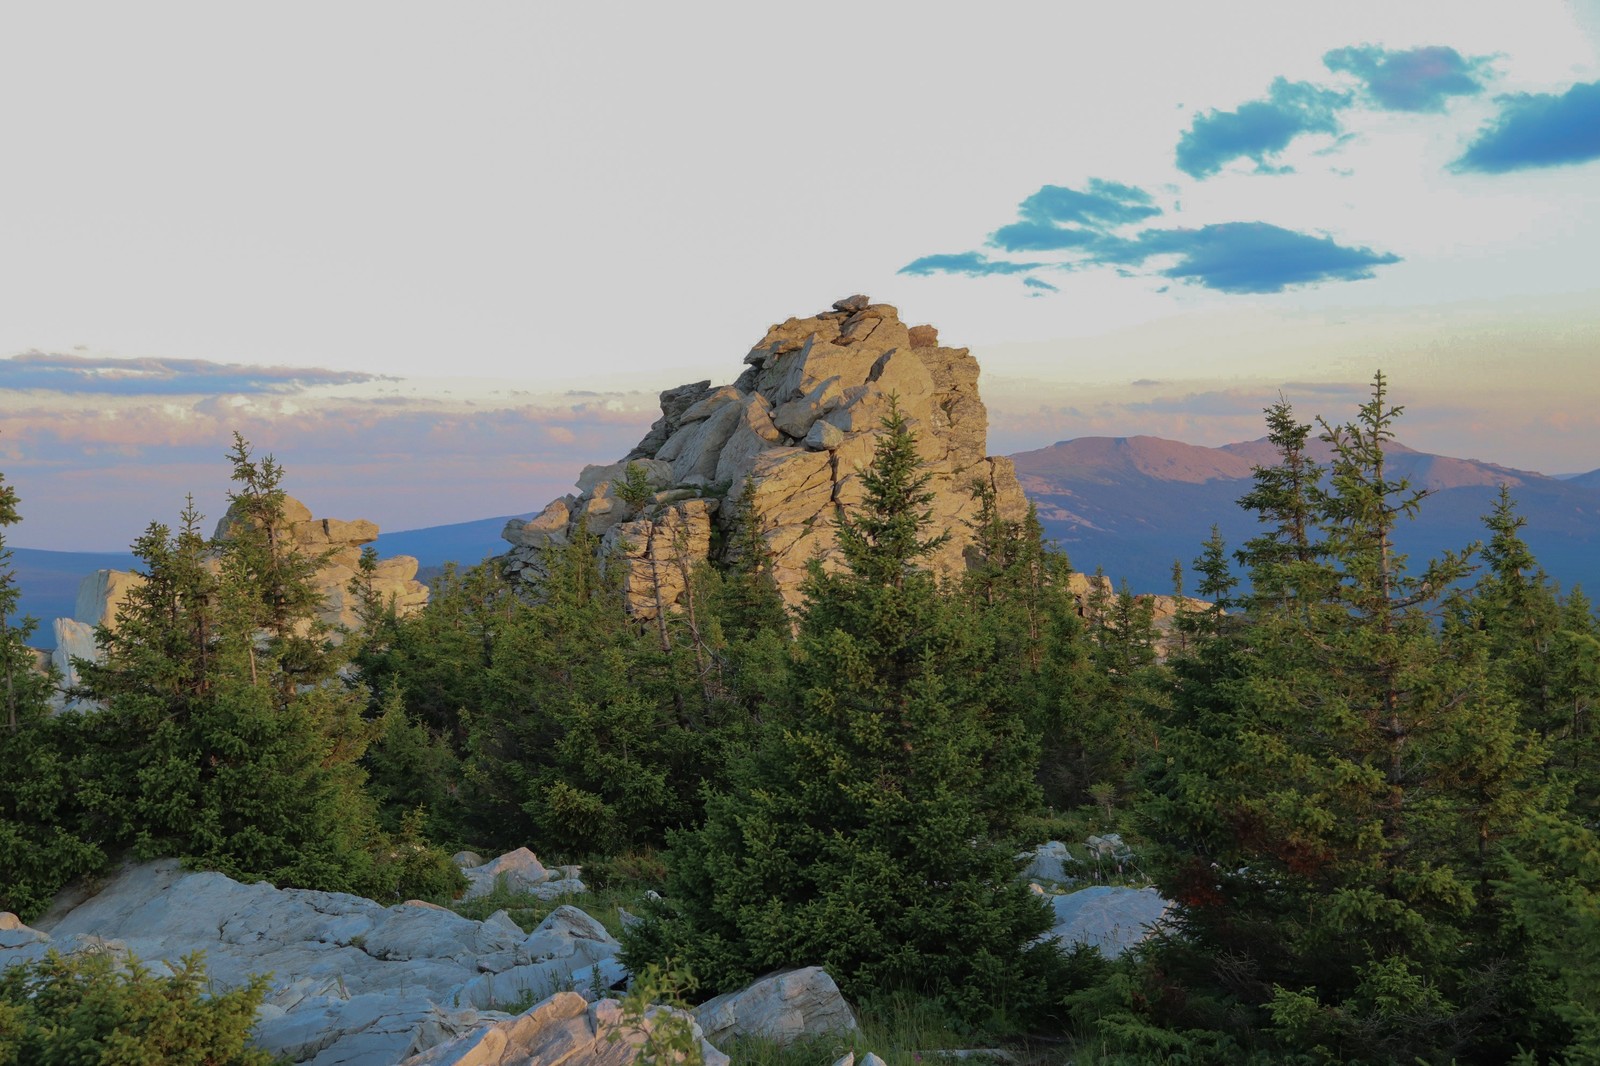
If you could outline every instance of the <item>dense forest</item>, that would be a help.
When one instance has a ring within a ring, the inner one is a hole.
[[[1385,467],[1396,418],[1381,375],[1351,421],[1301,423],[1286,402],[1265,412],[1277,457],[1239,504],[1259,517],[1258,536],[1235,547],[1213,535],[1173,580],[1211,606],[1183,608],[1164,634],[1131,591],[1070,593],[1067,559],[1042,541],[1037,522],[1001,519],[982,489],[967,575],[942,583],[918,565],[945,535],[931,527],[914,437],[896,410],[883,422],[862,508],[836,518],[846,568],[811,568],[797,613],[784,608],[755,522],[736,522],[719,564],[693,573],[683,609],[643,626],[631,619],[591,536],[549,550],[537,595],[517,594],[490,563],[444,573],[424,611],[403,618],[367,589],[359,629],[337,635],[315,620],[314,560],[278,538],[284,471],[236,439],[228,537],[204,538],[193,504],[134,544],[145,579],[83,673],[76,709],[55,714],[15,613],[15,584],[1,572],[0,909],[36,915],[62,886],[125,857],[177,856],[239,878],[358,893],[379,900],[450,899],[462,882],[449,851],[527,846],[601,870],[656,870],[661,898],[624,940],[630,967],[657,965],[707,996],[783,966],[822,964],[857,1003],[912,999],[987,1039],[1054,1042],[1110,1062],[1600,1062],[1600,621],[1580,590],[1557,590],[1525,546],[1514,501],[1504,491],[1477,544],[1433,561],[1406,560],[1393,536],[1427,501]],[[1039,941],[1050,912],[1017,876],[1019,851],[1084,831],[1121,831],[1174,911],[1164,932],[1116,962]],[[0,482],[0,529],[19,520],[17,497]],[[1333,450],[1325,465],[1308,455],[1313,432]]]

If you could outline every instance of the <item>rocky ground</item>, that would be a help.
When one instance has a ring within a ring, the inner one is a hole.
[[[113,952],[155,963],[203,950],[214,989],[237,988],[258,972],[273,975],[254,1038],[261,1047],[311,1066],[428,1066],[562,1062],[570,1066],[632,1062],[638,1045],[668,1007],[654,1007],[644,1019],[629,1018],[613,996],[629,977],[616,959],[621,947],[604,926],[575,905],[561,904],[529,933],[501,910],[478,922],[431,903],[412,901],[389,907],[352,895],[241,884],[218,873],[185,871],[172,859],[127,866],[100,886],[69,891],[32,927],[0,914],[0,967],[58,952]],[[715,1045],[745,1035],[785,1043],[817,1034],[854,1031],[857,1019],[828,974],[814,967],[769,976],[742,991],[702,1003],[690,1018],[711,1066],[728,1061]],[[1089,943],[1112,955],[1147,935],[1167,906],[1152,890],[1100,885],[1072,892],[1079,878],[1094,877],[1096,850],[1080,860],[1054,841],[1035,850],[1024,873],[1054,905],[1059,922],[1049,935],[1063,944]],[[471,884],[467,895],[512,891],[548,899],[581,900],[585,890],[576,867],[547,869],[525,848],[485,863],[469,852],[459,856]],[[1108,846],[1104,861],[1113,863],[1120,853]]]

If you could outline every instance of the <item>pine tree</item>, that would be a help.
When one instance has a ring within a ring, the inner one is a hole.
[[[615,569],[602,566],[596,539],[581,528],[569,543],[545,552],[546,575],[537,588],[535,601],[515,608],[496,635],[481,703],[470,715],[464,790],[476,839],[508,844],[536,840],[562,854],[579,856],[661,841],[667,827],[685,823],[698,812],[697,790],[705,770],[699,740],[691,722],[696,686],[691,646],[662,645],[654,622],[647,634],[626,612]]]
[[[1321,484],[1323,468],[1311,458],[1308,443],[1311,425],[1297,422],[1287,399],[1281,397],[1265,410],[1269,442],[1279,455],[1277,465],[1258,466],[1254,469],[1252,490],[1237,501],[1242,508],[1255,512],[1265,531],[1250,540],[1237,553],[1240,560],[1249,562],[1256,596],[1283,599],[1291,596],[1312,597],[1317,591],[1307,583],[1327,574],[1317,565],[1326,552],[1318,527],[1317,505],[1325,498]]]
[[[937,995],[967,1017],[980,1017],[1027,996],[1030,974],[1043,957],[1028,942],[1047,925],[1047,913],[1014,879],[1012,830],[1035,799],[1026,764],[1010,764],[1016,750],[992,741],[1012,731],[985,697],[990,656],[980,630],[916,563],[943,540],[926,530],[926,477],[917,472],[915,440],[893,406],[865,476],[866,498],[858,513],[838,519],[847,571],[830,574],[815,566],[806,582],[793,708],[735,774],[734,788],[709,800],[704,828],[675,836],[670,856],[672,911],[657,916],[629,940],[630,965],[669,956],[690,968],[706,990],[725,989],[775,967],[821,963],[851,995],[898,988]]]

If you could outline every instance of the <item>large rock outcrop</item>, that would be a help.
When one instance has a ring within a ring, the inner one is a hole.
[[[570,543],[581,523],[600,540],[608,565],[624,565],[623,585],[630,611],[642,618],[676,607],[693,565],[710,557],[714,543],[733,543],[740,500],[748,492],[751,516],[772,555],[779,589],[792,604],[811,558],[834,570],[843,564],[833,528],[835,515],[865,498],[859,472],[871,463],[882,420],[894,396],[917,439],[922,471],[930,476],[933,528],[951,537],[926,563],[946,577],[964,569],[973,537],[974,481],[992,489],[1002,516],[1021,519],[1027,506],[1008,458],[986,456],[987,413],[978,393],[978,363],[965,348],[941,347],[933,326],[905,326],[894,307],[855,296],[834,303],[833,310],[776,324],[744,358],[746,370],[731,384],[691,383],[661,393],[662,414],[634,450],[615,464],[585,467],[574,493],[554,501],[531,521],[511,520],[502,535],[513,547],[502,560],[509,572],[535,584],[545,574],[543,551]]]
[[[322,1066],[516,1066],[545,1062],[581,1066],[623,1066],[635,1062],[650,1028],[675,1014],[696,1034],[706,1066],[726,1066],[727,1058],[706,1041],[694,1016],[658,1004],[631,1018],[618,1001],[602,997],[628,975],[618,961],[620,946],[598,921],[571,905],[558,906],[537,928],[525,933],[503,910],[480,922],[418,900],[389,907],[353,895],[242,884],[217,872],[185,872],[174,859],[126,866],[102,885],[69,889],[33,928],[0,911],[0,969],[41,958],[49,951],[132,954],[151,966],[203,950],[212,990],[239,988],[254,974],[271,975],[252,1038],[256,1045],[294,1062]]]

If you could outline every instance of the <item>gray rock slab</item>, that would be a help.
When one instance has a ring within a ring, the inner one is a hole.
[[[1151,935],[1172,904],[1151,888],[1138,889],[1114,886],[1097,886],[1053,897],[1051,901],[1055,914],[1055,925],[1044,937],[1056,941],[1066,948],[1079,943],[1096,947],[1108,958],[1114,958]]]

